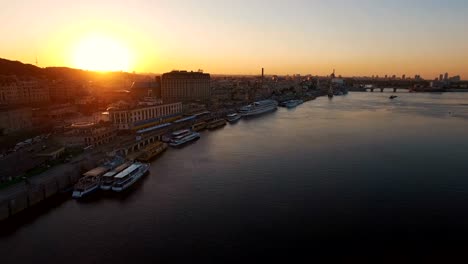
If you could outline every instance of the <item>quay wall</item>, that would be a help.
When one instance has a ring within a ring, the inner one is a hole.
[[[80,179],[83,172],[93,168],[98,164],[98,157],[89,155],[90,156],[65,164],[63,164],[32,178],[28,184],[22,183],[23,184],[22,188],[13,188],[0,191],[0,221],[4,220],[45,200],[60,192],[66,191],[70,188]]]
[[[0,203],[0,221],[8,218],[10,213],[9,212],[9,201],[5,201]]]

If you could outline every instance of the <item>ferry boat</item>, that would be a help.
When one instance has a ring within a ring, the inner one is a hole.
[[[125,169],[129,167],[132,163],[130,162],[125,162],[125,163],[110,171],[109,171],[102,176],[100,187],[103,190],[110,190],[114,182],[115,178],[116,175]]]
[[[75,184],[73,192],[72,197],[76,199],[82,198],[96,191],[100,188],[101,177],[106,173],[120,165],[124,163],[124,159],[118,156],[117,156],[112,160],[107,162],[103,165],[93,169],[83,174],[83,177]]]
[[[199,121],[201,122],[198,122],[192,126],[192,130],[194,131],[198,131],[197,132],[205,129],[207,125],[208,124],[204,121]]]
[[[162,142],[158,142],[152,144],[143,149],[141,153],[137,158],[137,160],[144,162],[148,162],[155,157],[163,152],[167,149],[167,144]]]
[[[90,194],[98,190],[99,188],[100,183],[100,179],[102,175],[109,171],[109,168],[102,166],[95,168],[83,174],[83,177],[75,184],[74,189],[72,195],[72,197],[76,199],[81,198]]]
[[[276,110],[278,105],[277,101],[269,99],[268,100],[264,100],[255,102],[251,104],[240,108],[239,112],[241,116],[251,116],[260,114]]]
[[[207,123],[207,128],[210,129],[214,129],[219,128],[226,125],[226,121],[223,119],[215,119],[211,120],[211,121]]]
[[[285,102],[284,101],[284,106],[288,108],[293,108],[303,103],[303,100],[289,100]]]
[[[232,123],[236,122],[241,119],[241,115],[240,115],[236,113],[231,113],[233,114],[228,114],[226,117],[228,122]]]
[[[148,172],[149,168],[149,164],[137,162],[135,162],[127,168],[118,174],[113,178],[115,178],[114,182],[112,186],[112,190],[116,192],[121,192],[127,189],[146,174]]]
[[[173,136],[170,143],[169,144],[174,147],[182,146],[184,144],[197,139],[200,138],[200,134],[198,132],[194,132],[188,129],[183,129],[185,130],[180,130],[172,133],[172,137]]]

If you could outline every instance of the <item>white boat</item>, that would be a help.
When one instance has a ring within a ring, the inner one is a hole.
[[[131,162],[127,162],[123,164],[114,169],[106,173],[102,176],[100,187],[103,190],[110,190],[115,180],[115,176],[122,171],[127,168],[132,164]]]
[[[200,134],[198,132],[194,132],[188,129],[183,129],[185,130],[180,130],[173,133],[172,132],[173,137],[170,142],[169,144],[174,147],[180,146],[184,144],[197,139],[200,138]]]
[[[112,186],[112,190],[116,192],[121,192],[127,189],[146,174],[148,172],[149,168],[149,164],[143,163],[135,162],[127,168],[119,173],[114,177],[114,182]]]
[[[95,168],[83,174],[83,177],[75,184],[74,189],[72,195],[72,197],[76,199],[81,198],[90,194],[98,190],[99,188],[100,183],[100,179],[102,175],[109,171],[108,167],[101,166],[96,168]]]
[[[264,100],[252,103],[252,104],[240,108],[239,112],[241,116],[251,116],[260,114],[276,110],[278,105],[277,101],[269,99],[268,100]]]
[[[123,157],[117,156],[112,160],[108,161],[101,166],[95,168],[83,174],[83,177],[79,179],[79,181],[74,185],[74,189],[72,195],[72,197],[77,199],[82,198],[100,189],[100,185],[102,176],[106,173],[116,168],[121,165],[124,161]]]
[[[284,103],[285,107],[289,108],[293,108],[303,103],[303,100],[291,100],[287,101]]]
[[[241,119],[241,115],[240,115],[236,113],[231,113],[233,114],[228,114],[226,117],[228,122],[232,123],[236,122]]]

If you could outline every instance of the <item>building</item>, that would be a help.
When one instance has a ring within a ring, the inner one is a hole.
[[[450,75],[446,72],[444,75],[444,80],[447,81],[449,76]]]
[[[43,103],[48,102],[50,99],[49,91],[48,87],[38,80],[30,78],[28,79],[20,79],[15,76],[0,76],[0,104],[12,105],[13,104],[20,104]]]
[[[56,137],[56,140],[60,142],[63,146],[68,147],[83,147],[92,146],[94,147],[108,143],[115,139],[116,135],[116,130],[112,125],[104,124],[99,124],[88,122],[82,122],[73,124],[62,134]]]
[[[155,80],[137,81],[133,82],[132,87],[131,85],[130,91],[133,97],[138,99],[142,99],[148,97],[161,99],[161,76],[157,76],[153,79]]]
[[[183,112],[182,103],[176,103],[157,105],[146,105],[134,107],[122,108],[108,108],[110,120],[116,129],[123,130],[136,130],[175,120],[181,117]]]
[[[48,83],[50,96],[50,100],[54,102],[73,102],[77,97],[84,96],[85,92],[84,85],[79,82],[75,81],[63,80],[53,80]]]
[[[15,108],[13,109],[0,109],[0,134],[9,134],[16,131],[31,129],[33,125],[32,124],[32,108]]]
[[[179,71],[171,71],[173,72],[166,73],[162,75],[161,86],[161,95],[164,102],[183,102],[204,101],[208,101],[211,96],[210,79],[210,75],[202,72],[202,71],[195,72]]]

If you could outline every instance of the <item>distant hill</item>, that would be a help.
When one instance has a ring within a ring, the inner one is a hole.
[[[121,78],[125,77],[127,78],[132,74],[124,72],[116,72],[102,73],[71,68],[65,67],[50,67],[42,68],[35,66],[31,64],[25,64],[21,62],[17,61],[13,61],[1,58],[0,59],[0,75],[15,75],[18,77],[31,77],[47,79],[53,80],[56,79],[76,79],[86,80],[97,79],[106,79]]]
[[[26,76],[39,77],[43,77],[43,69],[40,68],[30,64],[24,64],[18,61],[12,61],[0,58],[0,75],[9,75]]]

